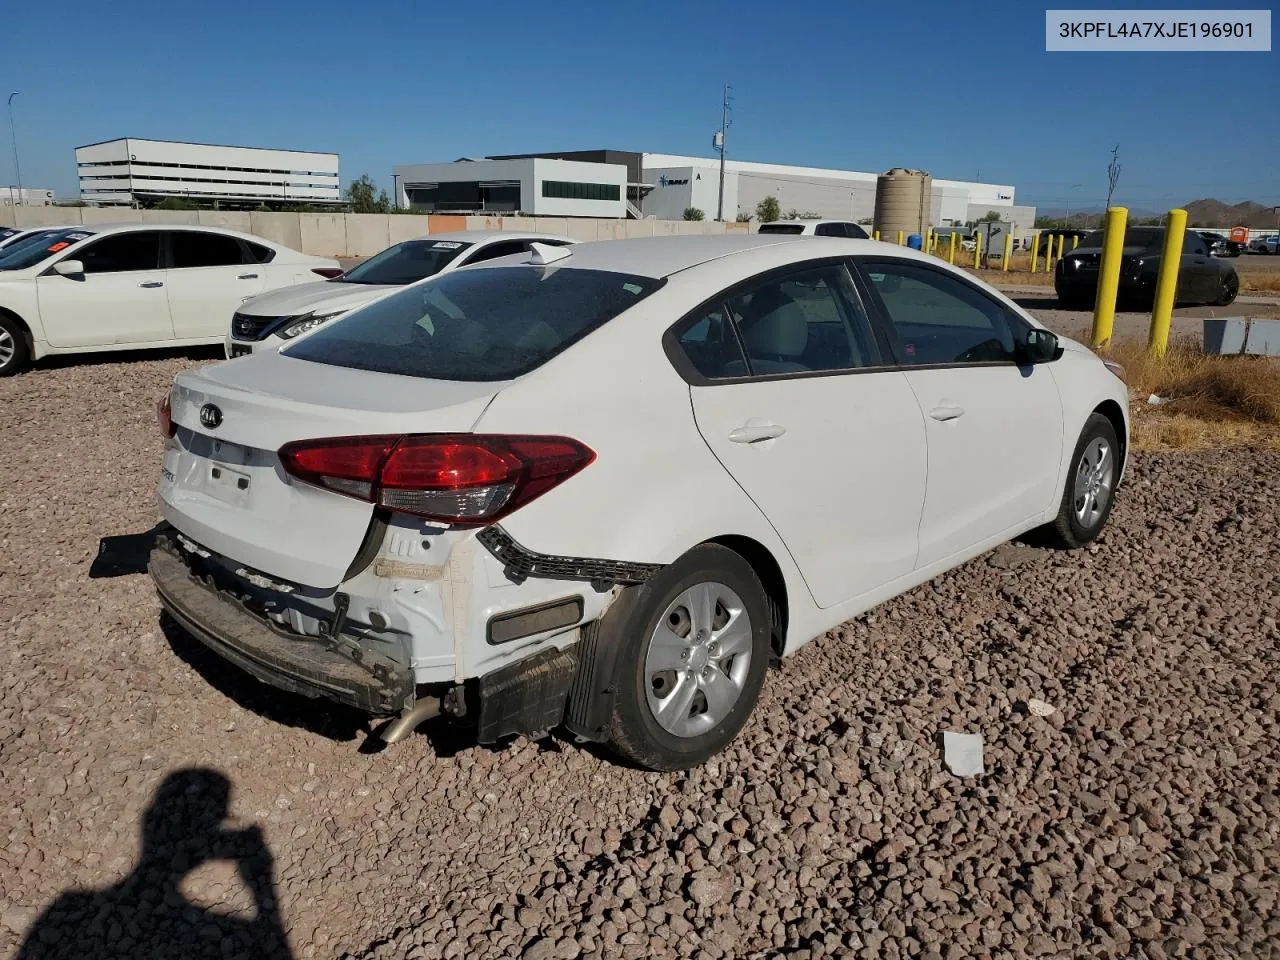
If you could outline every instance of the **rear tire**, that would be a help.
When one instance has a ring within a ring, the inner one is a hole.
[[[1088,418],[1078,441],[1070,463],[1058,515],[1055,520],[1037,531],[1046,545],[1064,549],[1077,549],[1093,541],[1101,532],[1109,517],[1119,476],[1120,445],[1113,425],[1105,416],[1095,412]]]
[[[616,694],[609,746],[622,759],[651,770],[681,770],[696,766],[722,750],[738,734],[758,699],[769,660],[771,625],[766,592],[750,564],[738,554],[720,545],[699,545],[639,587],[639,598],[623,628],[614,679]]]
[[[0,377],[10,376],[25,370],[29,364],[30,360],[26,331],[10,317],[0,314]]]

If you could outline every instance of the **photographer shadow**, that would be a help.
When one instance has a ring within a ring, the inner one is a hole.
[[[226,827],[231,783],[222,773],[207,769],[185,769],[172,773],[162,782],[143,817],[141,854],[134,871],[117,885],[98,891],[71,891],[58,896],[33,923],[18,954],[18,959],[93,957],[101,960],[191,958],[290,960],[291,954],[277,908],[273,860],[258,826],[236,831]],[[253,899],[253,915],[222,913],[191,903],[180,890],[182,879],[212,860],[235,862],[242,883]]]

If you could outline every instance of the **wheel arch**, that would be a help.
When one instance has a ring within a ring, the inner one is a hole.
[[[775,665],[782,657],[785,649],[789,614],[789,607],[785,578],[781,567],[769,549],[757,540],[743,535],[723,535],[703,542],[722,546],[738,554],[752,567],[764,587],[771,620],[771,649]]]
[[[13,321],[17,325],[24,336],[29,353],[34,353],[34,335],[29,324],[18,314],[10,309],[0,306],[0,316]]]
[[[1107,418],[1114,428],[1120,447],[1119,458],[1121,471],[1123,471],[1127,460],[1128,446],[1128,432],[1124,412],[1120,406],[1115,400],[1107,399],[1096,406],[1092,412],[1099,414]]]

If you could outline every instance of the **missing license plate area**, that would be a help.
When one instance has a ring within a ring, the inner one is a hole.
[[[581,596],[566,599],[502,614],[491,619],[488,624],[487,641],[490,645],[497,645],[540,633],[574,625],[581,620],[584,608]]]

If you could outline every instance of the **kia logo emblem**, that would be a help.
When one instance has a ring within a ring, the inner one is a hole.
[[[223,415],[219,407],[211,403],[207,403],[201,407],[199,414],[199,418],[202,425],[208,429],[215,429],[222,423]]]

